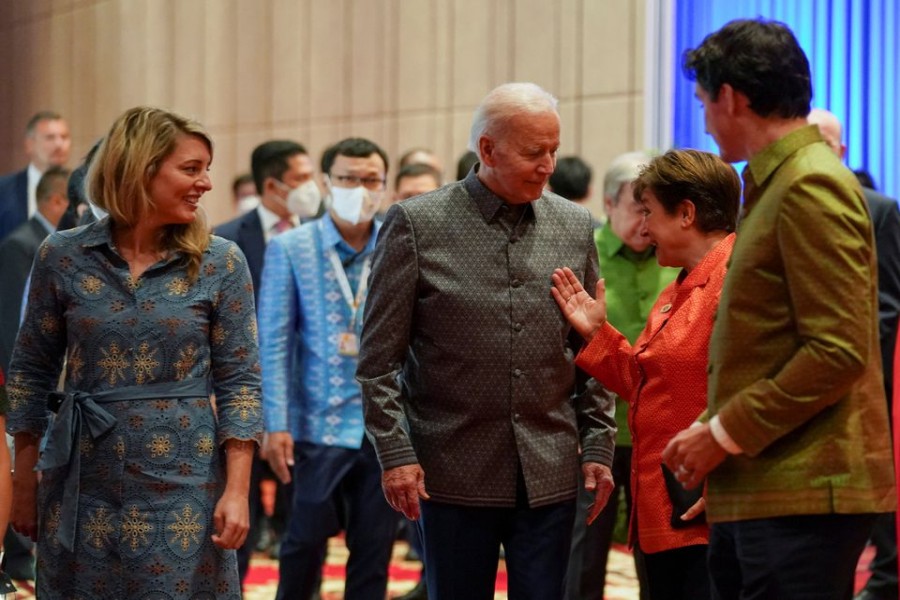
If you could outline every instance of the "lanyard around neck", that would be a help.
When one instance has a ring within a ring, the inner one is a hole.
[[[371,255],[367,256],[364,260],[355,297],[352,292],[346,272],[337,252],[334,248],[330,248],[327,254],[332,265],[340,288],[343,296],[351,312],[351,317],[349,329],[353,330],[359,308],[364,300],[367,291],[368,279],[371,267]]]

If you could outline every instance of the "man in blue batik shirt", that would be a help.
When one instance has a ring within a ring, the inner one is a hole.
[[[370,266],[379,226],[373,219],[384,194],[388,163],[386,152],[368,140],[350,137],[326,150],[321,163],[328,194],[328,211],[323,217],[274,238],[267,247],[259,301],[259,326],[265,424],[267,435],[265,454],[276,475],[284,482],[294,479],[294,493],[290,519],[281,544],[277,599],[310,599],[316,591],[329,537],[346,530],[349,553],[345,597],[378,600],[385,598],[390,557],[398,518],[381,493],[381,471],[372,446],[365,437],[360,386],[354,378]]]

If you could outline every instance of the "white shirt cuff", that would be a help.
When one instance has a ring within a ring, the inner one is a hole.
[[[744,453],[743,451],[737,443],[730,436],[721,423],[718,415],[714,415],[709,423],[712,435],[719,445],[730,454],[735,455]]]

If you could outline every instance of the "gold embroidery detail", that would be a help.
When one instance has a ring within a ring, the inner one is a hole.
[[[85,524],[84,529],[89,535],[90,541],[95,548],[103,548],[104,544],[109,542],[109,535],[113,533],[114,529],[111,523],[112,515],[108,513],[106,507],[100,507],[94,514],[90,516],[89,521]]]
[[[98,294],[106,284],[97,277],[93,275],[87,275],[82,278],[81,287],[84,292],[88,294]]]
[[[200,544],[199,533],[203,531],[203,526],[196,521],[201,517],[201,513],[195,513],[190,505],[186,504],[183,509],[180,515],[174,511],[175,522],[168,525],[167,529],[175,533],[170,542],[175,543],[180,542],[182,551],[186,552],[190,547],[192,541],[197,544]]]
[[[60,524],[61,516],[61,502],[56,502],[50,509],[49,514],[45,521],[46,538],[50,541],[51,544],[58,547],[59,546],[59,542],[56,536]]]
[[[157,351],[157,347],[150,350],[149,342],[145,341],[140,344],[138,353],[134,358],[134,367],[136,382],[138,385],[145,383],[145,379],[148,381],[155,379],[153,372],[160,364],[154,357]]]
[[[167,457],[170,453],[172,449],[172,443],[168,434],[158,436],[154,434],[151,442],[146,446],[150,451],[152,458],[163,457]]]
[[[225,328],[220,324],[217,324],[213,327],[211,337],[213,345],[217,346],[223,344],[227,336]]]
[[[52,315],[47,314],[42,317],[40,321],[40,327],[42,332],[44,335],[57,333],[59,329],[59,321]]]
[[[77,383],[81,378],[81,373],[85,363],[82,354],[82,350],[80,345],[74,345],[71,350],[67,359],[67,369],[69,374],[68,376],[71,381]]]
[[[140,278],[135,279],[130,272],[126,277],[126,281],[125,282],[130,292],[134,292],[142,286],[143,280]]]
[[[233,398],[229,405],[233,412],[237,412],[242,421],[247,421],[250,416],[257,416],[260,407],[260,403],[258,399],[255,395],[251,394],[249,390],[246,386],[242,386],[239,394]]]
[[[190,287],[187,279],[180,277],[175,277],[168,283],[166,285],[171,295],[183,296],[186,295]]]
[[[11,409],[16,410],[29,398],[29,392],[27,387],[23,385],[21,375],[16,374],[13,379],[7,383],[7,394]]]
[[[196,444],[197,453],[201,456],[211,456],[215,448],[212,436],[208,434],[202,434]]]
[[[118,378],[125,379],[124,370],[130,366],[129,362],[125,357],[125,353],[120,350],[117,342],[112,342],[108,350],[101,348],[104,358],[97,362],[103,371],[102,377],[108,379],[110,385],[115,385]]]
[[[132,506],[123,518],[122,525],[122,530],[123,536],[128,542],[132,551],[136,551],[140,545],[146,546],[149,542],[147,536],[154,528],[147,520],[147,515],[141,513],[136,506]]]
[[[113,448],[118,458],[121,460],[124,458],[125,450],[125,443],[123,438],[119,437],[116,442]]]
[[[196,363],[198,350],[192,342],[186,348],[179,350],[179,360],[174,363],[175,371],[176,369],[176,380],[182,380],[185,378]]]

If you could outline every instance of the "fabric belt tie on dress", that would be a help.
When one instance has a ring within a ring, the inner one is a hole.
[[[34,470],[45,470],[68,465],[68,472],[64,481],[64,497],[66,508],[60,512],[60,520],[56,535],[59,542],[68,552],[74,552],[80,487],[80,464],[81,460],[80,443],[82,432],[86,430],[92,441],[113,430],[117,422],[111,414],[99,405],[106,403],[133,400],[209,397],[209,386],[206,379],[193,378],[185,380],[124,387],[95,393],[76,391],[50,393],[49,406],[57,414],[48,434],[45,448]]]

